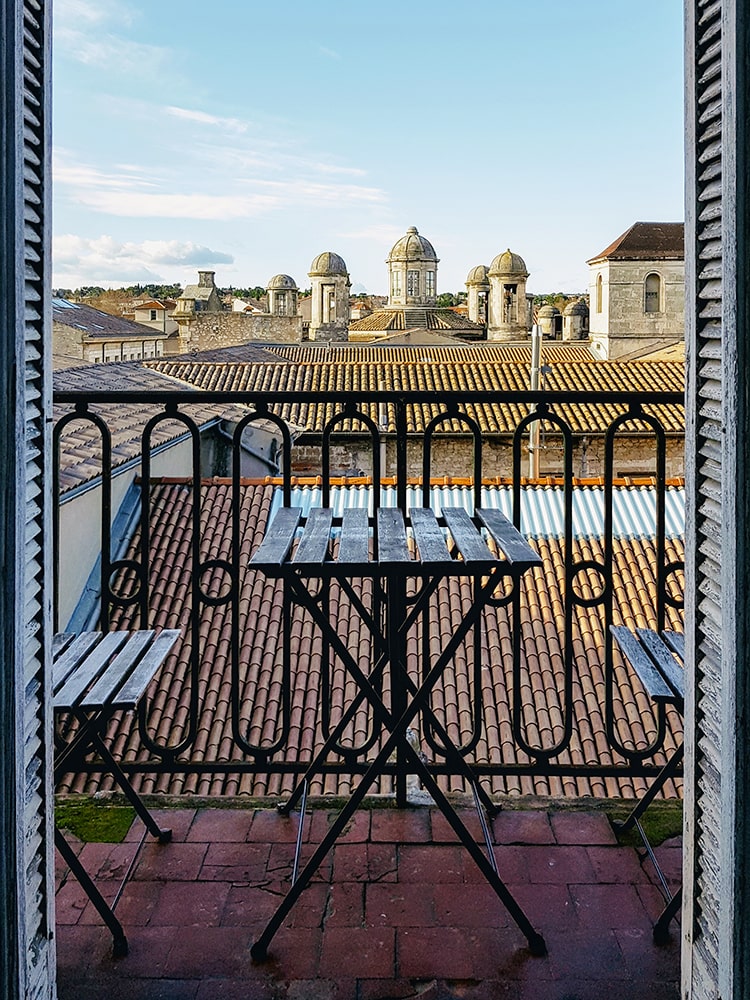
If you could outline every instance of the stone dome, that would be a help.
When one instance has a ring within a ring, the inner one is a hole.
[[[466,284],[488,284],[488,274],[489,270],[486,265],[480,264],[471,269],[466,279]]]
[[[584,316],[589,316],[589,309],[584,299],[580,298],[569,303],[564,309],[563,314],[567,316],[577,315]]]
[[[547,304],[539,308],[537,316],[541,319],[544,318],[551,318],[560,315],[559,309],[551,304]]]
[[[342,257],[334,252],[326,251],[316,256],[311,265],[309,274],[323,274],[327,275],[336,274],[345,275],[348,273],[346,264]]]
[[[490,266],[489,273],[492,275],[501,275],[506,276],[515,275],[528,277],[528,272],[524,261],[519,255],[514,253],[508,248],[506,251],[496,256]]]
[[[298,290],[296,283],[291,276],[284,274],[277,274],[268,281],[267,288],[268,290],[272,289],[277,290]]]
[[[406,234],[394,244],[387,259],[387,263],[398,261],[431,261],[437,263],[438,259],[431,243],[425,238],[419,234],[417,228],[412,226],[408,228]]]

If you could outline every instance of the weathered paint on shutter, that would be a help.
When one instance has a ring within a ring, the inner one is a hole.
[[[24,127],[23,131],[24,275],[25,447],[26,481],[24,624],[25,742],[24,862],[26,907],[27,997],[46,998],[52,991],[50,981],[54,968],[50,945],[54,910],[49,895],[49,874],[52,860],[51,827],[52,793],[48,725],[50,707],[45,675],[51,617],[46,592],[50,577],[48,521],[46,507],[50,476],[45,417],[49,412],[49,382],[45,369],[45,347],[49,342],[47,307],[49,302],[47,235],[47,185],[49,142],[49,19],[44,0],[25,0],[23,14]]]
[[[686,7],[687,123],[688,153],[686,235],[688,382],[686,473],[690,487],[686,533],[689,602],[685,605],[690,654],[685,661],[691,681],[686,706],[686,856],[683,922],[683,995],[692,1000],[745,1000],[749,984],[747,920],[748,774],[745,718],[750,699],[746,678],[750,604],[746,588],[750,554],[747,421],[750,408],[750,345],[747,339],[747,242],[750,231],[747,190],[748,0],[688,0]]]
[[[687,644],[693,654],[693,682],[687,712],[695,736],[689,767],[691,792],[686,803],[686,880],[692,884],[692,892],[687,892],[684,918],[683,979],[693,997],[709,1000],[718,996],[718,922],[720,883],[718,829],[721,804],[721,733],[719,721],[722,669],[721,646],[722,597],[721,588],[722,471],[722,88],[721,39],[722,0],[695,0],[688,4],[686,61],[688,68],[687,127],[689,141],[686,228],[688,395],[689,425],[686,460],[692,476],[686,539],[696,586],[686,616],[686,630],[694,630],[693,640]]]
[[[5,809],[2,815],[3,853],[7,859],[0,902],[3,955],[0,991],[11,1000],[48,1000],[55,995],[55,968],[53,939],[52,814],[48,682],[50,611],[46,590],[50,582],[48,514],[49,458],[45,418],[50,411],[45,359],[49,320],[47,200],[49,168],[49,4],[44,0],[9,0],[0,11],[0,44],[2,48],[2,165],[0,241],[0,286],[3,290],[1,336],[3,413],[0,444],[6,481],[2,500],[4,597],[1,603],[3,689],[7,696],[2,706],[4,753],[13,766],[3,772]]]

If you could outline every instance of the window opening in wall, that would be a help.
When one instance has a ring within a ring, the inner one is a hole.
[[[425,276],[425,292],[428,297],[433,297],[435,294],[435,272],[431,270],[427,270]]]
[[[409,270],[407,273],[407,296],[411,297],[415,297],[419,295],[419,271],[415,270]]]
[[[392,295],[395,297],[401,296],[402,292],[402,288],[401,271],[394,271],[392,274]]]
[[[601,273],[597,278],[596,283],[596,313],[602,313],[603,281]]]
[[[645,282],[645,304],[644,308],[646,313],[656,313],[661,311],[661,306],[660,302],[661,296],[661,279],[658,274],[652,273],[647,276]]]

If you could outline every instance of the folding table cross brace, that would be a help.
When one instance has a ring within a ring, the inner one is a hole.
[[[364,509],[350,508],[337,520],[330,508],[313,508],[304,520],[300,508],[283,507],[277,512],[250,566],[284,580],[286,607],[293,602],[305,608],[319,628],[324,642],[334,650],[358,686],[357,692],[283,808],[286,813],[306,793],[310,782],[361,705],[367,703],[386,736],[355,790],[301,872],[250,952],[255,960],[264,960],[271,940],[361,802],[395,752],[405,766],[397,768],[396,804],[406,805],[405,767],[419,778],[524,935],[534,956],[547,953],[545,944],[499,876],[487,825],[480,813],[488,854],[478,846],[436,781],[435,776],[407,738],[407,729],[421,711],[428,719],[454,769],[471,784],[476,803],[492,813],[497,808],[477,782],[468,762],[454,746],[429,704],[430,694],[471,629],[476,627],[504,577],[511,576],[517,583],[522,573],[542,560],[512,524],[497,509],[480,510],[474,519],[462,508],[444,508],[440,521],[430,508],[411,508],[407,519],[399,508],[378,508],[372,521],[374,540],[370,539],[371,520]],[[406,634],[423,612],[441,580],[452,575],[474,579],[472,604],[435,661],[427,665],[419,685],[410,677],[407,667]],[[336,579],[356,605],[373,636],[377,659],[365,675],[309,586]],[[383,625],[364,609],[350,583],[355,578],[370,578],[381,588],[386,618]],[[390,709],[384,702],[378,686],[386,667],[390,667],[392,691]],[[405,588],[409,577],[421,580],[422,586],[409,608]],[[494,542],[497,552],[490,550],[482,531]],[[449,549],[444,526],[453,540]]]

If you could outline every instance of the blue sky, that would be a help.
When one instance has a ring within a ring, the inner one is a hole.
[[[326,5],[300,0],[275,4],[253,0],[54,0],[54,191],[53,286],[69,287],[194,280],[197,268],[213,268],[220,286],[264,285],[276,272],[290,273],[303,288],[313,256],[330,249],[345,257],[355,290],[386,293],[386,255],[411,224],[432,242],[439,256],[438,291],[460,291],[470,268],[509,248],[526,259],[530,292],[583,291],[587,285],[587,261],[636,221],[681,221],[683,216],[682,0],[477,0],[465,5],[454,0],[356,0]]]

